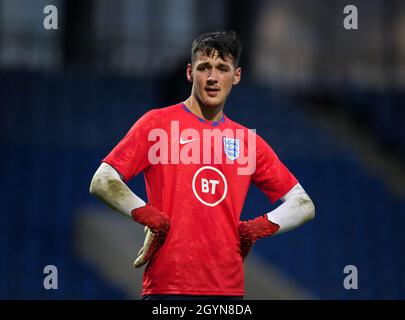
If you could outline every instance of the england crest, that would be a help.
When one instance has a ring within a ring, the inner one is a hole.
[[[230,160],[234,160],[238,158],[240,151],[240,143],[239,139],[236,139],[224,137],[223,139],[224,145],[224,151],[226,155]]]

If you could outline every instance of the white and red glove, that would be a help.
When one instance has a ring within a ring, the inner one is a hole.
[[[136,259],[134,262],[134,267],[138,268],[142,266],[147,263],[160,247],[166,238],[168,232],[170,228],[170,224],[169,217],[164,213],[159,211],[148,203],[146,206],[135,209],[131,212],[133,219],[137,222],[141,224],[145,225],[145,230],[146,235],[143,246],[140,250]]]
[[[239,225],[238,230],[239,230],[240,244],[241,254],[244,264],[247,257],[255,242],[260,239],[266,237],[270,236],[276,233],[280,229],[279,225],[269,221],[266,214],[265,214],[252,220],[244,221],[239,221]]]

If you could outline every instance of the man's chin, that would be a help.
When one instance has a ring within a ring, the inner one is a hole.
[[[218,97],[213,98],[211,97],[207,97],[202,101],[205,107],[210,108],[216,108],[222,105],[223,105],[223,100],[221,99],[216,98]]]

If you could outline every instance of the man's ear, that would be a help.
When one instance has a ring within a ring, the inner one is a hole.
[[[233,81],[233,85],[237,85],[240,82],[241,78],[241,69],[242,68],[238,67],[235,72]]]
[[[188,63],[187,65],[187,69],[186,74],[188,81],[192,83],[193,82],[192,69],[192,64]]]

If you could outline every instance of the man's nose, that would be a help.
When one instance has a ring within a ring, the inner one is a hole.
[[[208,75],[207,82],[210,83],[214,83],[218,82],[217,73],[218,72],[214,69],[211,69],[209,74]]]

